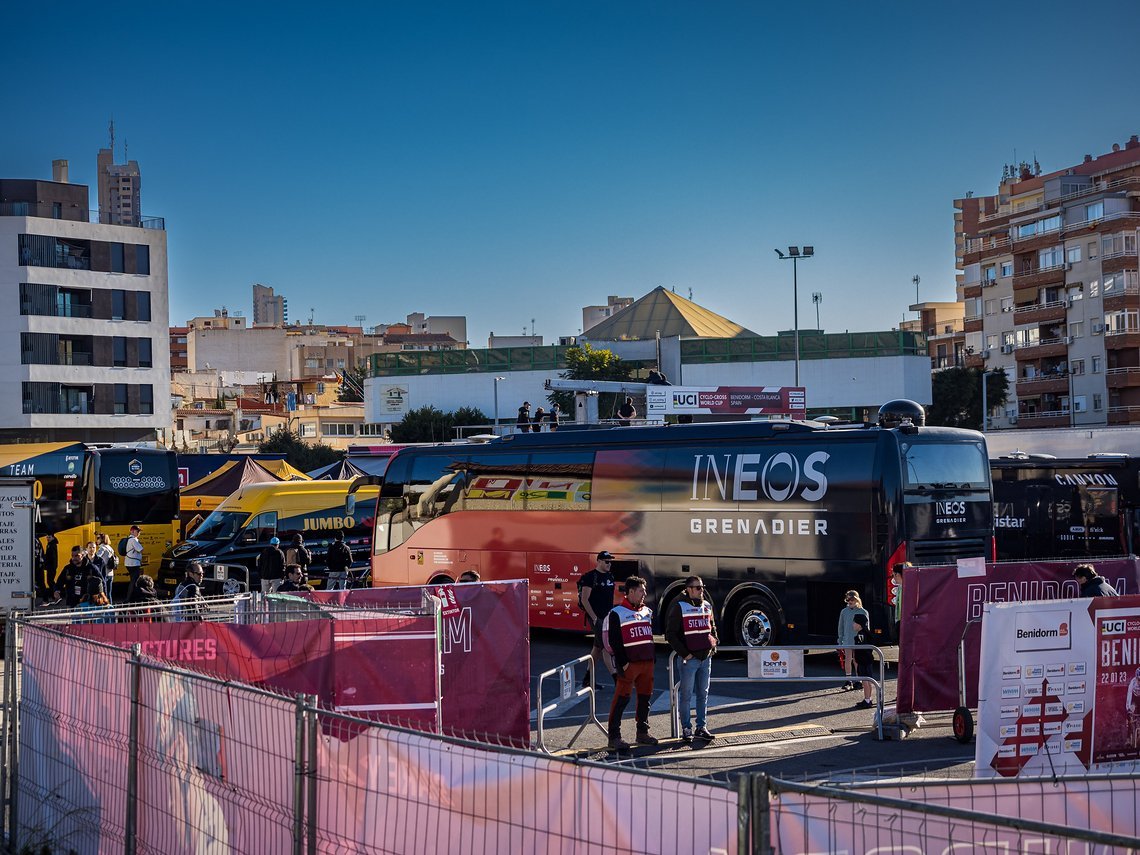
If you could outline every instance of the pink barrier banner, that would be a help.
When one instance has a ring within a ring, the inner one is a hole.
[[[904,575],[901,637],[897,691],[899,712],[953,710],[960,705],[958,694],[958,645],[965,631],[966,707],[977,707],[980,645],[980,621],[985,603],[998,602],[1067,599],[1079,596],[1079,586],[1071,574],[1078,561],[1061,562],[1015,562],[986,564],[982,574],[949,566],[907,568]],[[1095,567],[1121,594],[1140,592],[1140,561],[1129,558],[1096,560]]]
[[[442,682],[444,732],[455,735],[494,735],[512,744],[523,746],[530,744],[530,722],[529,595],[526,581],[460,584],[447,587],[454,596],[457,613],[443,619]],[[334,603],[360,607],[418,606],[426,592],[435,596],[437,588],[405,587],[316,592],[306,595],[315,603]]]
[[[219,677],[293,693],[317,694],[324,702],[333,697],[333,683],[328,661],[333,649],[333,628],[327,619],[252,625],[205,622],[136,622],[112,624],[76,624],[63,629],[73,635],[128,648],[138,642],[144,655]]]

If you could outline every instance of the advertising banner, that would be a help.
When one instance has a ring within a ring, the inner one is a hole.
[[[1140,596],[1040,602],[986,604],[982,626],[981,657],[976,754],[976,772],[979,777],[1005,777],[1085,774],[1089,772],[1140,772],[1136,722],[1140,714]]]
[[[652,418],[670,414],[787,415],[793,418],[806,418],[806,395],[804,387],[783,387],[779,386],[749,387],[720,386],[716,387],[650,386],[646,390],[646,403],[647,417]]]
[[[530,720],[529,595],[526,581],[458,584],[447,588],[458,611],[442,620],[442,662],[443,728],[445,733],[491,735],[520,746],[530,744]],[[314,592],[306,596],[314,602],[340,603],[351,606],[398,607],[400,603],[418,607],[426,590],[434,596],[437,588],[403,587]]]
[[[952,710],[959,706],[957,649],[965,634],[966,707],[977,706],[981,617],[986,603],[1064,599],[1079,597],[1079,585],[1071,576],[1077,561],[986,563],[980,576],[975,568],[948,566],[907,568],[904,578],[901,636],[897,690],[899,712]],[[1140,592],[1140,562],[1135,558],[1096,560],[1095,567],[1122,595]]]

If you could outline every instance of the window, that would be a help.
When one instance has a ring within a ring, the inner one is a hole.
[[[1072,360],[1070,364],[1070,370],[1073,375],[1083,375],[1085,372],[1085,363],[1083,359]]]
[[[1075,338],[1083,336],[1083,322],[1073,322],[1068,325],[1068,333],[1070,336]]]
[[[1081,260],[1081,247],[1079,246],[1072,247],[1067,250],[1066,257],[1067,262],[1072,263],[1079,263]]]
[[[120,243],[109,243],[110,255],[110,272],[121,273],[125,271],[124,262],[124,244]]]
[[[351,423],[323,423],[322,428],[322,436],[355,436],[355,425]]]
[[[149,384],[143,384],[139,386],[139,413],[147,415],[153,415],[154,411],[153,392],[153,387]]]
[[[1104,217],[1104,203],[1103,201],[1085,206],[1085,217],[1086,221],[1090,221],[1099,219]]]
[[[993,299],[989,299],[985,301],[985,315],[992,315],[996,313],[997,309],[997,300]]]
[[[1093,411],[1100,411],[1103,407],[1103,403],[1102,394],[1098,393],[1093,393],[1092,398]]]
[[[112,303],[111,320],[123,320],[125,315],[126,291],[121,289],[112,289]]]
[[[136,319],[140,321],[151,321],[151,296],[149,292],[145,291],[139,291],[134,293],[136,294],[136,304],[137,312]]]
[[[113,352],[112,364],[116,367],[127,367],[127,355],[126,338],[117,336],[112,338]]]
[[[137,274],[150,275],[150,259],[149,246],[145,245],[136,245],[136,270]]]
[[[150,338],[140,338],[137,340],[138,346],[138,366],[144,368],[149,368],[153,367],[152,352],[152,343]]]
[[[1091,359],[1091,370],[1093,374],[1101,372],[1102,357],[1098,356],[1093,356]]]
[[[1002,277],[1010,277],[1013,273],[1013,264],[1011,260],[1006,262],[1002,262],[1000,268]]]
[[[127,384],[114,384],[114,414],[119,415],[127,413],[128,397],[128,388]]]

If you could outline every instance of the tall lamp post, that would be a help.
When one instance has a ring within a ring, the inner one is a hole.
[[[500,376],[496,376],[493,378],[494,386],[494,423],[496,432],[498,431],[499,425],[498,383],[506,378]]]
[[[795,386],[800,387],[800,346],[798,322],[798,296],[797,263],[800,258],[809,258],[814,256],[814,246],[804,245],[802,253],[799,246],[789,246],[787,256],[779,249],[775,250],[780,259],[793,261],[793,290],[794,312],[795,362]]]

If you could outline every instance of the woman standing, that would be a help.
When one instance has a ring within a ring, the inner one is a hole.
[[[853,650],[850,648],[854,645],[856,633],[853,622],[855,615],[862,615],[867,621],[864,631],[869,631],[869,614],[863,607],[859,593],[853,590],[848,590],[845,595],[845,606],[839,616],[837,636],[837,642],[839,646],[845,675],[850,678],[854,672]],[[850,679],[841,686],[844,691],[849,691],[858,687]]]

